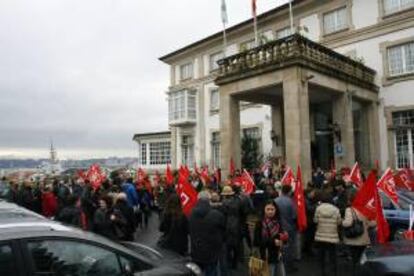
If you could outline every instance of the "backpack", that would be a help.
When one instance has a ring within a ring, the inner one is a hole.
[[[353,219],[352,225],[348,227],[344,227],[344,233],[345,237],[350,238],[356,238],[361,236],[364,232],[364,226],[362,221],[358,219],[358,218],[354,210],[351,208],[352,215]]]

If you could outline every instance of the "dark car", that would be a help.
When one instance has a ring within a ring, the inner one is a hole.
[[[87,276],[94,276],[167,275],[197,275],[201,274],[199,267],[186,259],[175,256],[168,256],[143,245],[131,243],[127,246],[107,239],[101,236],[57,223],[40,216],[27,212],[21,207],[22,211],[4,212],[8,207],[2,208],[3,202],[0,206],[0,275],[27,275],[64,276],[68,275]]]
[[[414,192],[409,191],[405,190],[397,190],[398,198],[398,204],[391,201],[385,194],[381,193],[383,205],[384,214],[390,226],[391,234],[391,238],[396,240],[401,239],[403,231],[407,230],[409,225],[409,206],[414,203]]]
[[[365,250],[361,258],[360,267],[358,271],[358,275],[365,276],[392,276],[414,276],[414,241],[401,240],[399,241],[394,241],[387,244],[370,247]]]

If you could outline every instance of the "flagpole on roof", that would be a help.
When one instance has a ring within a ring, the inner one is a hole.
[[[226,25],[228,22],[227,11],[226,4],[225,0],[222,0],[221,3],[221,13],[223,28],[223,56],[226,57],[227,45],[227,38],[226,29]]]
[[[290,24],[291,34],[294,34],[293,17],[292,2],[294,0],[289,0],[289,10]]]
[[[256,48],[258,46],[259,46],[258,32],[257,27],[257,9],[256,0],[252,0],[252,11],[254,27],[255,43]]]

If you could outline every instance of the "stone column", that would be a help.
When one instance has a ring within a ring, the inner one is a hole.
[[[336,168],[339,169],[343,167],[350,167],[354,164],[355,160],[354,132],[353,121],[352,105],[350,95],[346,92],[342,92],[338,97],[334,98],[332,112],[333,110],[333,122],[339,125],[341,136],[341,142],[334,134],[334,146],[338,143],[342,144],[343,150],[343,156],[336,154],[334,148],[334,155]]]
[[[241,168],[241,153],[240,130],[240,115],[239,102],[233,97],[224,91],[220,87],[220,109],[219,113],[220,119],[220,138],[221,156],[222,178],[226,179],[229,173],[229,168],[230,160],[232,157],[237,168]]]
[[[171,167],[175,169],[176,169],[178,165],[177,156],[177,150],[178,144],[177,146],[178,141],[177,136],[177,128],[175,127],[171,127]]]
[[[303,181],[306,185],[311,179],[311,159],[309,105],[309,99],[308,84],[304,77],[302,69],[298,67],[293,68],[285,71],[283,82],[284,119],[285,139],[286,163],[295,170],[299,162],[301,166]]]
[[[283,160],[285,155],[284,148],[284,141],[283,136],[284,138],[283,127],[283,105],[280,103],[271,106],[272,129],[274,135],[272,138],[272,153],[274,157],[281,157]]]
[[[378,102],[375,101],[368,104],[367,106],[368,128],[369,134],[368,138],[369,144],[369,152],[370,160],[369,164],[370,168],[375,168],[375,162],[380,160],[380,154],[379,123]]]

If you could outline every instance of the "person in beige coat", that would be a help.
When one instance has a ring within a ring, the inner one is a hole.
[[[323,276],[328,275],[337,275],[337,268],[336,249],[336,245],[340,242],[338,231],[338,226],[342,223],[340,212],[338,208],[331,203],[331,198],[329,193],[323,192],[321,195],[321,204],[317,207],[315,212],[314,221],[316,225],[315,241],[319,249],[319,256],[320,266],[321,272]],[[327,254],[330,256],[330,260],[334,267],[334,271],[330,273],[327,267],[326,263],[325,258]]]
[[[355,191],[348,196],[348,206],[345,211],[344,219],[342,222],[342,226],[346,228],[352,226],[355,216],[359,220],[363,222],[364,230],[363,234],[357,237],[353,238],[348,238],[344,236],[344,244],[348,246],[352,257],[353,265],[353,276],[357,272],[355,271],[356,265],[359,261],[362,254],[365,248],[371,243],[368,232],[368,228],[376,225],[376,221],[370,221],[361,213],[356,209],[351,206],[352,203],[356,195]]]

